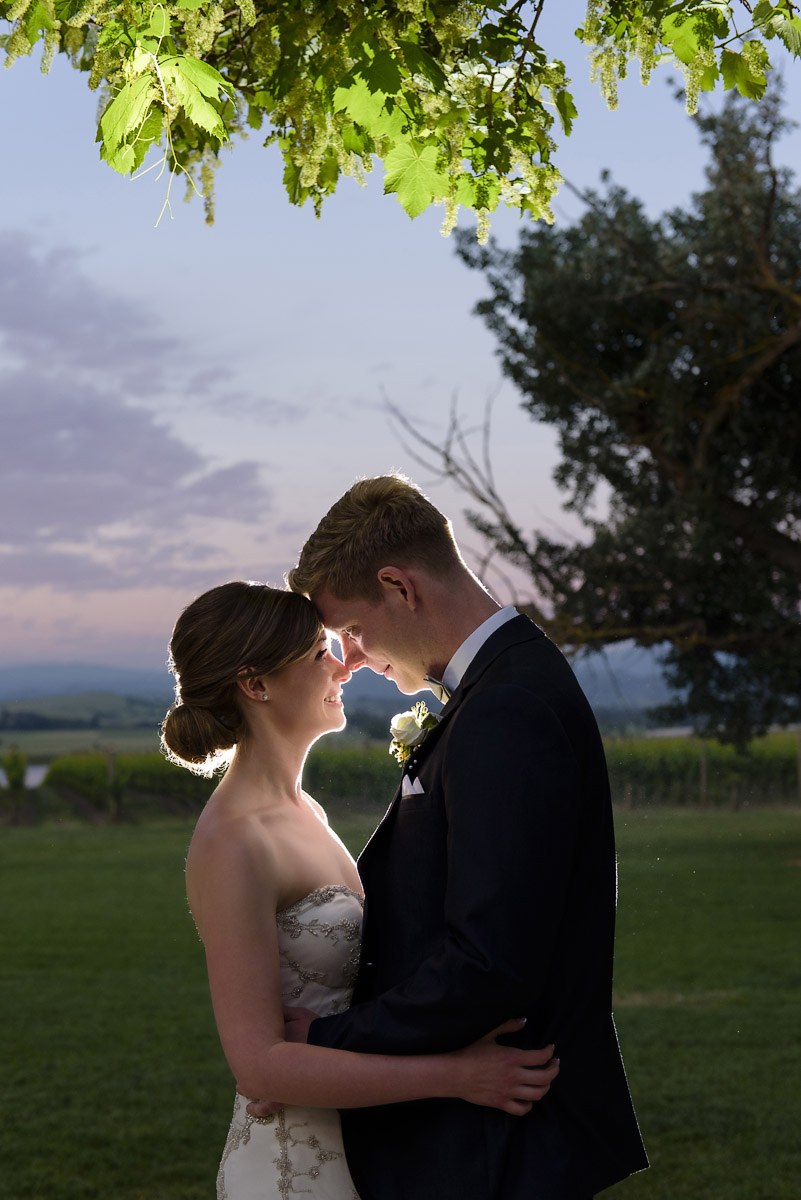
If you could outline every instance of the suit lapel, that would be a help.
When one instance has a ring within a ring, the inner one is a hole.
[[[463,677],[439,715],[439,721],[414,753],[414,758],[419,762],[428,759],[444,729],[465,696],[478,681],[488,668],[502,653],[516,645],[543,637],[544,632],[523,614],[507,622],[493,633],[479,649],[467,668]]]
[[[434,749],[444,729],[464,697],[498,656],[515,645],[546,636],[527,616],[521,615],[507,622],[493,633],[480,648],[469,665],[464,676],[441,711],[437,726],[430,730],[418,749],[413,751],[413,757],[418,764],[426,760]],[[359,857],[359,866],[367,865],[379,849],[382,839],[388,832],[400,801],[403,777],[406,772],[404,767],[393,798],[386,812],[363,849]]]
[[[394,795],[386,811],[366,843],[359,855],[357,861],[363,883],[365,882],[365,866],[376,852],[376,848],[380,843],[395,811],[401,795],[402,775]]]
[[[452,699],[460,696],[473,687],[490,665],[504,652],[517,645],[544,637],[544,632],[526,616],[521,614],[507,622],[494,632],[479,649],[467,668],[464,676]]]

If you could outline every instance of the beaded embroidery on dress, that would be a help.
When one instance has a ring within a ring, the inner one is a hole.
[[[338,1111],[287,1106],[273,1116],[256,1120],[246,1112],[247,1099],[237,1095],[231,1124],[217,1178],[217,1200],[283,1200],[298,1195],[310,1200],[359,1200],[346,1163]],[[283,1000],[286,1004],[306,1007],[322,1016],[344,1011],[349,1005],[358,968],[362,918],[362,898],[344,885],[330,885],[317,890],[277,914]]]

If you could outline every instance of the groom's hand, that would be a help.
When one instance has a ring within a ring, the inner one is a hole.
[[[283,1012],[285,1027],[284,1036],[286,1041],[305,1044],[308,1039],[309,1025],[320,1015],[302,1007],[284,1007]]]
[[[524,1050],[502,1044],[496,1040],[505,1035],[519,1033],[525,1024],[525,1018],[509,1020],[471,1045],[449,1055],[454,1068],[452,1095],[477,1105],[497,1108],[516,1116],[526,1115],[536,1103],[546,1095],[559,1072],[559,1060],[554,1057],[554,1048],[552,1044],[540,1049]]]

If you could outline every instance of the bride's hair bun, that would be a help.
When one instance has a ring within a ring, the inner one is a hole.
[[[209,710],[184,703],[175,705],[167,714],[162,725],[162,739],[170,757],[184,764],[205,764],[210,757],[231,749],[236,744],[237,733],[227,726]]]
[[[278,672],[307,653],[317,641],[324,630],[316,610],[305,596],[253,582],[233,581],[202,594],[184,610],[177,621],[171,638],[169,664],[176,680],[176,702],[167,714],[162,726],[162,750],[169,759],[207,777],[230,762],[235,745],[247,736],[247,723],[238,698],[237,678],[266,676]]]

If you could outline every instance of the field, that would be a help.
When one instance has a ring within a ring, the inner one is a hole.
[[[129,753],[148,753],[158,750],[158,729],[116,727],[95,729],[53,729],[4,731],[0,744],[0,755],[15,744],[31,763],[48,763],[57,757],[70,754],[105,753],[112,750]]]
[[[0,757],[13,744],[33,763],[47,763],[59,755],[114,751],[124,753],[152,752],[158,750],[158,729],[167,706],[166,700],[152,701],[101,692],[49,697],[27,702],[3,703],[0,707]]]
[[[168,763],[157,751],[153,730],[129,729],[13,731],[28,761],[48,762],[43,788],[15,795],[0,787],[0,821],[24,824],[78,818],[98,822],[111,820],[138,823],[159,815],[191,815],[199,810],[215,784]],[[614,803],[627,810],[665,806],[740,809],[766,805],[797,804],[801,801],[801,731],[784,731],[754,741],[746,753],[688,736],[608,738],[605,743]],[[392,795],[400,771],[387,751],[388,741],[368,740],[352,735],[323,740],[312,748],[304,770],[304,785],[320,802],[380,808]],[[9,747],[0,742],[0,766]]]
[[[214,1176],[232,1104],[232,1085],[213,1030],[202,953],[183,899],[182,865],[192,823],[164,819],[144,824],[0,829],[0,898],[5,928],[1,1022],[6,1110],[0,1128],[0,1196],[10,1200],[208,1200],[214,1193]],[[801,1175],[798,1080],[801,1070],[798,1030],[801,851],[801,812],[790,808],[721,812],[660,808],[618,813],[620,880],[616,1018],[652,1168],[604,1194],[618,1200],[797,1200]],[[376,817],[352,811],[331,816],[353,850],[359,849]]]
[[[692,736],[607,738],[605,744],[613,796],[617,802],[632,808],[658,804],[738,807],[751,804],[801,801],[801,730],[773,732],[753,741],[744,753],[712,741],[703,741]]]
[[[45,764],[62,755],[96,753],[150,753],[158,751],[160,726],[169,703],[169,697],[150,700],[102,692],[94,692],[15,702],[0,702],[0,757],[14,744],[34,764]],[[376,738],[383,743],[393,709],[383,701],[360,706],[357,702],[348,706],[348,729],[336,739],[337,746],[361,743],[366,739]]]
[[[61,777],[70,776],[66,806],[49,803],[58,797],[30,797],[26,819],[35,819],[37,801],[43,802],[43,817],[63,816],[76,796],[105,812],[132,819],[149,816],[155,796],[187,798],[187,790],[170,779],[171,768],[158,774],[161,785],[155,792],[150,785],[158,776],[152,761],[135,764],[131,756],[152,756],[158,752],[158,731],[168,700],[144,700],[101,691],[0,705],[0,760],[14,744],[31,764],[52,764],[68,755],[96,756],[93,765],[85,756],[82,763],[57,764]],[[690,736],[605,737],[614,802],[629,809],[663,804],[737,808],[744,806],[801,802],[801,729],[773,733],[752,743],[746,753]],[[305,774],[306,786],[324,802],[345,799],[361,804],[372,800],[378,804],[392,792],[398,769],[387,753],[389,716],[378,703],[365,708],[352,707],[347,732],[335,738],[325,738],[313,749]],[[99,780],[109,783],[109,756],[116,758],[116,778],[108,796],[100,797]],[[85,772],[86,788],[81,789],[80,772]],[[85,802],[75,808],[86,817]]]

